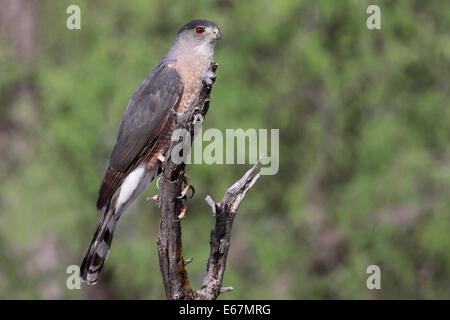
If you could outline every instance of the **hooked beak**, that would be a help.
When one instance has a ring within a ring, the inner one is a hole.
[[[213,28],[212,31],[212,40],[216,40],[216,41],[221,39],[221,35],[219,30],[217,29],[219,28]]]

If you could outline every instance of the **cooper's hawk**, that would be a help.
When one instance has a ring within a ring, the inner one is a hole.
[[[213,58],[216,41],[220,39],[219,27],[214,22],[206,20],[195,20],[184,25],[178,33],[172,46],[153,71],[138,88],[129,102],[121,123],[116,142],[110,158],[109,164],[98,194],[97,208],[100,212],[100,217],[96,230],[80,269],[81,278],[89,284],[95,284],[108,256],[115,226],[120,216],[126,209],[161,171],[161,165],[164,160],[163,154],[168,150],[175,124],[171,116],[172,110],[182,112],[194,102],[198,96],[202,87],[202,81],[213,81],[207,78],[213,76],[208,70]]]

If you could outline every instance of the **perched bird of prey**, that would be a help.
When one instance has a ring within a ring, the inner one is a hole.
[[[97,205],[100,215],[96,230],[80,269],[81,278],[89,284],[96,283],[108,256],[116,224],[121,215],[126,209],[161,171],[161,166],[164,161],[164,154],[170,146],[172,132],[175,128],[174,116],[170,116],[173,111],[182,112],[195,102],[200,93],[203,81],[210,84],[214,81],[215,74],[208,70],[213,59],[215,45],[221,36],[217,24],[207,20],[194,20],[183,26],[178,33],[172,47],[138,88],[129,102],[120,125],[115,146],[110,157],[109,165],[107,169],[98,194]]]

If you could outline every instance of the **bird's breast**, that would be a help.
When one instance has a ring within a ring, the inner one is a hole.
[[[186,55],[186,57],[180,58],[177,61],[176,65],[176,69],[180,76],[184,86],[183,91],[178,110],[178,112],[182,112],[192,105],[195,101],[199,94],[202,87],[202,77],[207,71],[209,67],[211,59],[207,56],[191,55]]]
[[[178,112],[183,112],[193,104],[199,95],[202,88],[202,78],[208,69],[210,64],[210,59],[193,59],[187,58],[185,59],[178,59],[175,67],[180,76],[183,83],[183,91],[177,111]],[[158,168],[160,164],[157,157],[159,153],[164,154],[170,146],[172,133],[175,129],[176,125],[172,117],[169,117],[169,119],[162,130],[160,136],[147,160],[147,170],[154,170]]]

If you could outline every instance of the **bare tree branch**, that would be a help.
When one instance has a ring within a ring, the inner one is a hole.
[[[222,282],[230,243],[232,224],[238,208],[248,190],[254,185],[260,174],[255,174],[259,161],[238,181],[228,189],[225,195],[220,203],[215,203],[209,195],[205,199],[210,206],[216,219],[215,226],[211,233],[211,250],[207,265],[206,272],[201,289],[197,291],[191,289],[185,266],[193,259],[184,260],[182,253],[182,237],[181,226],[179,217],[185,205],[183,199],[179,199],[185,175],[185,164],[172,161],[171,156],[172,150],[180,141],[173,141],[166,155],[162,174],[160,180],[160,188],[157,203],[162,213],[159,237],[157,244],[160,268],[167,298],[177,300],[194,299],[198,300],[205,299],[215,299],[222,293],[231,291],[233,287],[222,287]],[[174,113],[177,129],[181,128],[185,129],[190,133],[190,137],[194,137],[195,120],[203,121],[209,108],[210,94],[213,85],[205,81],[198,100],[181,115]],[[210,71],[215,72],[218,66],[214,61],[210,67]]]
[[[209,195],[205,199],[212,209],[216,219],[215,226],[211,233],[210,243],[211,249],[206,269],[206,272],[201,289],[196,292],[196,299],[206,299],[210,300],[215,299],[222,293],[232,291],[232,287],[222,287],[223,276],[225,271],[227,258],[230,245],[231,233],[233,223],[235,216],[240,204],[247,192],[256,182],[260,176],[260,173],[254,174],[259,164],[259,160],[243,177],[228,189],[220,203],[215,203]]]

